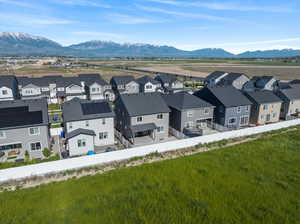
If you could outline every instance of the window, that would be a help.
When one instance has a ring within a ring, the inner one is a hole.
[[[29,134],[32,135],[39,135],[40,133],[40,129],[37,127],[33,127],[35,128],[29,128]]]
[[[31,151],[34,151],[41,150],[41,143],[39,142],[35,142],[37,143],[31,143],[30,145]]]
[[[29,94],[33,94],[33,91],[30,89],[24,91],[26,92],[24,93]]]
[[[20,144],[16,144],[4,145],[0,146],[0,150],[8,150],[21,149],[22,148],[22,144],[18,143]]]
[[[276,118],[277,117],[277,113],[273,113],[273,118]]]
[[[157,132],[159,133],[163,133],[164,131],[164,127],[162,126],[158,127],[157,128]]]
[[[92,92],[96,92],[96,88],[92,88]]]
[[[0,131],[0,139],[2,139],[6,138],[6,135],[4,131]]]
[[[141,117],[137,117],[137,122],[142,122],[143,118]]]
[[[71,121],[69,124],[69,129],[72,129],[73,127],[73,123]]]
[[[108,137],[108,132],[101,132],[103,133],[99,133],[99,139],[101,140],[109,138]]]
[[[241,107],[237,107],[237,113],[240,113],[241,111]]]
[[[187,117],[193,117],[193,111],[188,111],[187,113]]]
[[[236,118],[230,118],[229,120],[229,124],[231,124],[231,125],[236,123]]]
[[[86,127],[89,127],[89,121],[86,121],[85,124]]]
[[[261,119],[264,119],[265,117],[265,115],[261,115]]]
[[[185,125],[186,128],[192,128],[193,126],[193,122],[186,122]]]
[[[268,105],[264,104],[266,105],[263,105],[263,110],[268,110]]]
[[[104,117],[102,120],[102,125],[105,125],[106,123],[106,119]]]
[[[157,119],[163,119],[163,114],[158,114],[157,117]]]
[[[77,142],[78,147],[85,147],[86,145],[86,140],[84,139],[79,139]]]
[[[247,116],[243,117],[241,117],[240,120],[240,125],[247,125],[249,122],[249,117]]]
[[[8,91],[6,90],[2,90],[2,95],[8,95]]]
[[[152,85],[146,85],[145,88],[148,89],[152,89]]]
[[[205,108],[204,110],[204,114],[209,114],[209,110],[210,112],[209,108]]]
[[[246,112],[249,112],[250,108],[250,106],[246,106]]]

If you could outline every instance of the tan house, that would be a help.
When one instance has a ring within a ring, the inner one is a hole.
[[[283,102],[281,110],[281,116],[283,119],[287,119],[287,120],[300,117],[300,85],[293,85],[292,87],[285,89],[278,90],[276,94],[283,100]]]
[[[264,90],[266,91],[260,91],[248,92],[244,94],[253,102],[253,107],[252,105],[251,110],[250,123],[258,125],[262,125],[264,124],[278,122],[280,118],[280,113],[282,102],[282,100],[271,91],[270,91]]]

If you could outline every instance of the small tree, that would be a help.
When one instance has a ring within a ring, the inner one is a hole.
[[[51,152],[48,148],[44,148],[43,153],[44,156],[48,158],[51,154]]]
[[[27,162],[30,158],[29,153],[26,149],[25,154],[25,159]]]

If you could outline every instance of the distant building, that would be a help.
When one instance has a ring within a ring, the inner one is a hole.
[[[115,115],[111,107],[107,101],[103,100],[90,101],[77,98],[76,98],[64,103],[62,107],[64,124],[64,130],[66,134],[67,146],[68,151],[69,149],[70,156],[81,155],[87,154],[87,152],[95,150],[95,147],[101,147],[105,146],[114,145],[114,119]]]
[[[278,89],[278,81],[275,77],[271,76],[256,76],[252,78],[244,85],[243,89],[244,91],[248,91],[265,90],[274,91]]]
[[[13,76],[8,76],[4,75],[6,76],[0,76],[0,101],[4,101],[17,99],[19,96],[18,91],[18,87],[16,78]]]
[[[24,159],[26,150],[31,158],[43,158],[43,154],[42,152],[44,148],[50,148],[50,140],[48,115],[47,102],[45,99],[37,99],[33,100],[20,100],[0,102],[0,151],[5,152],[5,157],[15,157],[15,159]]]
[[[232,86],[238,89],[242,89],[245,84],[246,83],[250,80],[249,79],[245,74],[239,73],[229,73],[220,71],[216,71],[207,76],[205,80],[205,84],[207,87],[226,86]]]
[[[143,77],[136,79],[136,81],[139,85],[140,89],[140,92],[144,93],[159,92],[163,92],[163,90],[159,81],[155,80],[152,78],[148,76],[143,76]]]
[[[283,101],[282,107],[281,110],[281,115],[280,113],[281,118],[286,119],[294,118],[298,118],[300,114],[300,88],[298,87],[291,87],[293,88],[281,89],[277,91],[276,90],[276,95],[278,95]]]
[[[162,74],[157,76],[156,75],[155,80],[156,80],[160,82],[166,93],[175,93],[183,91],[189,91],[190,89],[185,88],[183,82],[179,81],[174,75],[164,75]]]
[[[136,81],[133,76],[128,75],[126,76],[113,76],[110,82],[111,86],[115,93],[116,94],[120,95],[121,94],[134,94],[139,93],[140,89],[139,90],[139,85]]]

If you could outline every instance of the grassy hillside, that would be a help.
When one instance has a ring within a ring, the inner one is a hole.
[[[300,223],[300,130],[273,137],[267,137],[251,142],[223,149],[137,167],[124,168],[100,175],[46,185],[35,188],[9,192],[0,193],[0,223],[118,223],[197,223],[210,223],[214,224],[223,223],[248,223],[283,224]]]

